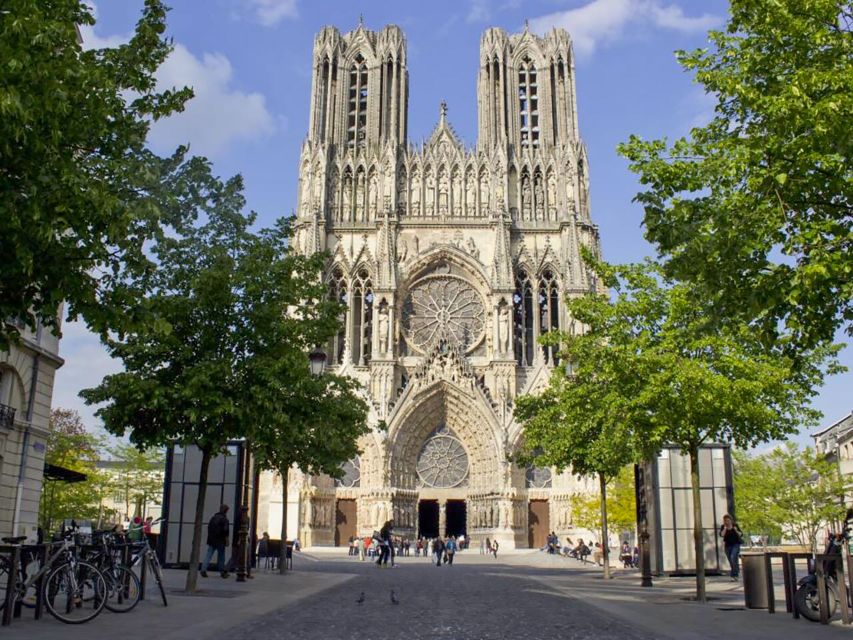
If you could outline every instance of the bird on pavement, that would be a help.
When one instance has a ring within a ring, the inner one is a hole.
[[[397,605],[401,602],[397,599],[395,592],[393,591],[395,590],[391,590],[390,595],[390,599],[392,604]]]
[[[358,599],[357,598],[356,603],[360,605],[364,603],[365,599],[365,595],[364,592],[361,592]]]

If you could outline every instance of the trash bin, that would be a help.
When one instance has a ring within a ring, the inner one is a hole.
[[[761,553],[749,553],[740,555],[744,591],[745,605],[747,609],[768,609],[767,581],[765,555]]]

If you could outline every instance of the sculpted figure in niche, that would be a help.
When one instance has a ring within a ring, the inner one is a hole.
[[[379,311],[379,322],[378,326],[379,334],[379,351],[382,355],[387,352],[387,344],[389,332],[389,311],[387,303],[384,301],[380,304]]]
[[[391,209],[392,187],[392,181],[391,177],[392,175],[390,167],[386,166],[383,183],[384,187],[383,196],[383,206],[386,211]]]
[[[453,173],[452,188],[452,203],[453,211],[455,216],[461,216],[462,205],[461,178],[458,172]]]
[[[573,177],[570,175],[567,181],[566,188],[567,201],[566,202],[567,209],[574,211],[576,210],[575,203],[575,198],[573,182]]]
[[[499,348],[501,353],[507,353],[509,348],[510,321],[510,317],[508,305],[504,304],[500,307],[498,326],[498,340]]]
[[[322,196],[323,178],[318,168],[317,167],[313,184],[314,186],[313,191],[312,206],[313,210],[319,209]]]
[[[401,238],[399,246],[399,261],[402,263],[406,261],[408,254],[408,246],[405,240]]]
[[[343,187],[343,192],[342,196],[343,202],[343,210],[341,216],[341,220],[350,220],[352,215],[352,207],[351,203],[352,191],[352,176],[348,173],[344,176]]]
[[[556,211],[557,204],[556,185],[556,180],[553,174],[551,174],[548,179],[548,190],[547,194],[548,200],[548,206],[553,218]]]
[[[535,207],[537,215],[537,219],[544,219],[544,193],[541,175],[537,174],[535,178],[535,200],[536,202]]]
[[[329,180],[328,189],[328,195],[329,211],[332,218],[336,220],[338,216],[337,203],[337,197],[338,183],[337,174],[333,173]]]
[[[371,175],[369,185],[369,214],[377,215],[378,211],[378,180],[375,173]]]
[[[531,217],[532,196],[529,177],[526,175],[522,175],[522,203],[523,219],[530,219]]]
[[[491,208],[489,186],[489,177],[484,173],[480,178],[480,216],[487,216]]]
[[[446,216],[448,212],[448,192],[449,186],[446,173],[442,171],[439,177],[438,193],[439,203],[439,212],[441,216]]]
[[[419,216],[420,214],[421,190],[420,177],[418,173],[414,173],[412,177],[411,194],[411,214],[414,216]]]
[[[408,187],[405,174],[401,173],[397,179],[397,192],[398,212],[405,215],[408,202]]]
[[[356,192],[356,220],[361,221],[365,220],[365,176],[363,172],[359,172],[357,175]]]
[[[303,178],[301,196],[301,202],[303,211],[307,211],[310,205],[311,184],[311,180],[309,175],[305,174]]]
[[[466,216],[474,216],[476,213],[476,183],[472,175],[468,173],[468,177],[466,181]]]
[[[431,172],[429,172],[426,177],[425,190],[425,215],[430,216],[434,213],[435,191],[435,181]]]

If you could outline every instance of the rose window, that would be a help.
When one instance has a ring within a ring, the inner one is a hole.
[[[458,486],[465,480],[468,474],[468,456],[460,441],[455,436],[440,432],[426,441],[420,453],[416,467],[417,474],[425,486],[437,488],[449,488]]]
[[[407,342],[418,351],[425,352],[441,340],[446,340],[451,346],[461,346],[466,352],[472,350],[481,341],[484,331],[484,305],[480,296],[468,282],[454,275],[441,274],[428,276],[415,283],[410,290],[404,302],[402,320]]]

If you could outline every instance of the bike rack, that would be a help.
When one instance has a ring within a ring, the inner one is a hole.
[[[786,593],[786,601],[789,600],[793,603],[795,602],[795,595],[797,588],[797,583],[796,560],[800,559],[804,559],[808,562],[812,562],[813,556],[811,553],[799,552],[791,552],[786,554],[787,557],[785,561],[788,567],[787,573],[785,577],[786,581],[785,587]],[[792,606],[791,611],[793,618],[797,619],[801,618],[797,610],[796,606]]]
[[[773,584],[772,563],[772,558],[781,558],[782,564],[786,611],[790,614],[794,608],[793,592],[789,589],[791,568],[788,561],[788,552],[765,552],[764,555],[768,609],[768,613],[774,614],[776,610],[775,605],[775,589]]]
[[[2,626],[9,626],[13,618],[16,600],[16,586],[17,568],[20,563],[20,546],[5,545],[0,547],[0,553],[9,554],[11,560],[10,565],[11,570],[8,573],[6,588],[6,601],[2,617]]]
[[[820,615],[820,624],[829,625],[829,604],[827,600],[827,590],[826,577],[823,564],[827,560],[835,560],[838,577],[837,582],[843,624],[847,625],[851,624],[851,615],[849,606],[848,593],[843,558],[838,554],[816,554],[815,559],[815,572],[817,579],[818,595]]]

